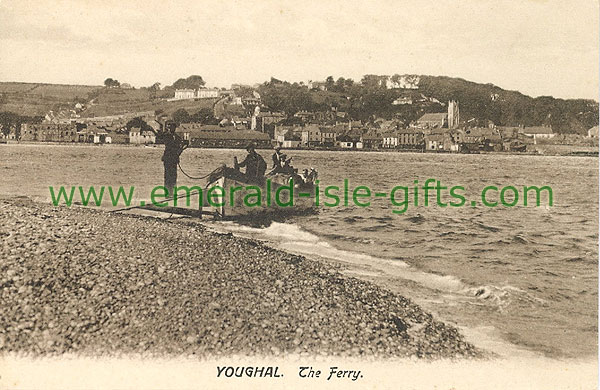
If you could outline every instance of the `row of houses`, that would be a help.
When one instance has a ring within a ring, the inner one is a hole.
[[[242,91],[239,89],[230,89],[230,90],[214,88],[200,88],[196,89],[176,89],[173,98],[167,99],[169,101],[185,100],[206,99],[227,98],[227,103],[233,105],[242,105],[249,106],[260,105],[261,101],[261,98],[259,93],[255,91],[248,92],[248,91]]]
[[[151,130],[146,130],[142,131],[141,128],[133,127],[128,131],[125,129],[112,130],[101,126],[93,125],[84,126],[73,124],[41,123],[43,124],[22,124],[18,136],[16,131],[11,131],[8,138],[20,141],[51,142],[80,143],[106,144],[115,143],[146,144],[154,144],[156,141],[156,133]]]
[[[350,123],[331,126],[308,125],[295,127],[291,126],[276,126],[273,142],[284,148],[307,148],[320,147],[325,148],[332,147],[346,149],[395,149],[421,151],[450,152],[473,152],[482,150],[499,151],[520,151],[525,149],[528,144],[535,144],[537,137],[548,138],[548,128],[504,127],[453,129],[449,128],[428,128],[424,129],[412,127],[390,130],[369,128],[361,125],[354,127]]]
[[[214,98],[218,98],[221,94],[219,89],[213,88],[201,88],[197,89],[177,89],[175,92],[175,97],[169,100],[188,100],[193,99]]]

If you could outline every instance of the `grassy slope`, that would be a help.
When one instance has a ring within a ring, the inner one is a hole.
[[[162,95],[154,96],[146,89],[106,89],[100,86],[88,86],[49,84],[0,82],[0,111],[9,111],[24,115],[44,115],[51,110],[58,111],[62,109],[72,109],[77,102],[89,102],[91,98],[94,102],[79,114],[83,117],[92,116],[103,116],[121,114],[127,112],[161,110],[169,115],[180,108],[184,108],[191,112],[206,107],[212,108],[215,99],[204,99],[197,101],[187,101],[167,102]]]
[[[78,101],[86,101],[89,93],[102,87],[96,86],[70,85],[33,83],[0,82],[0,111],[9,111],[24,115],[43,115],[52,110],[58,111],[62,108],[70,108]]]

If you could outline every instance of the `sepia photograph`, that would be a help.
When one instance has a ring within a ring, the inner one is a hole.
[[[472,0],[282,1],[0,0],[0,389],[586,389],[598,389],[599,77],[599,0]]]

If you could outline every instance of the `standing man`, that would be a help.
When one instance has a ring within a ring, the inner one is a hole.
[[[250,178],[263,177],[265,173],[266,169],[266,163],[262,157],[255,150],[253,145],[249,144],[246,148],[248,154],[245,159],[241,163],[237,164],[236,168],[242,167],[246,167],[245,175]]]
[[[176,125],[174,122],[167,122],[165,125],[167,131],[164,139],[165,143],[165,147],[162,159],[164,166],[164,185],[168,192],[167,196],[174,197],[174,188],[177,182],[177,169],[180,159],[181,152],[187,148],[188,143],[181,139],[179,135],[175,133]]]

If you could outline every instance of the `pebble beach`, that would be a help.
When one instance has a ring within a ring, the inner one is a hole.
[[[113,213],[103,210],[57,207],[23,198],[3,198],[0,203],[0,352],[29,354],[39,356],[71,353],[86,356],[136,354],[155,356],[284,356],[288,354],[338,356],[413,357],[430,359],[482,357],[485,353],[465,341],[457,329],[437,320],[408,299],[370,283],[340,274],[330,265],[274,249],[261,242],[209,230],[196,220],[187,218],[167,219]]]

